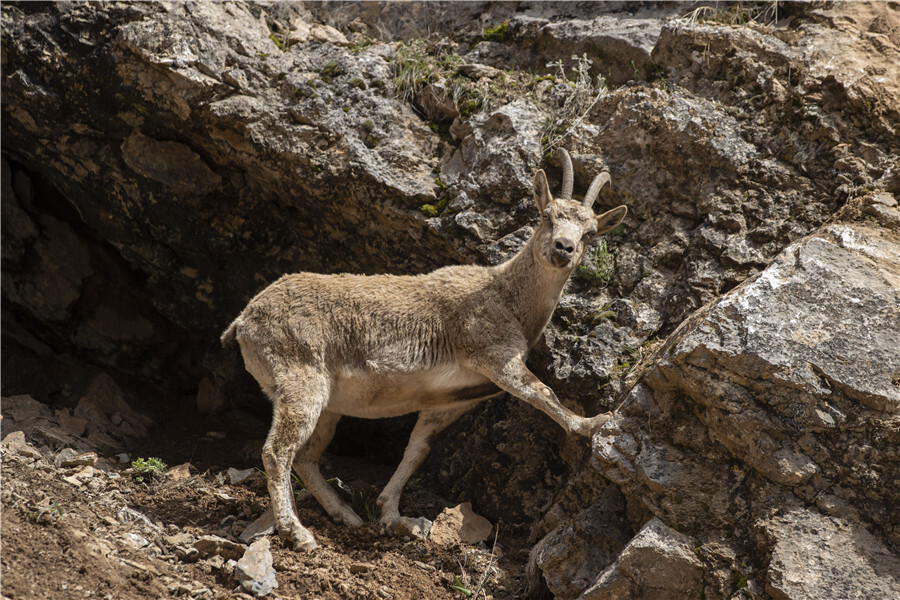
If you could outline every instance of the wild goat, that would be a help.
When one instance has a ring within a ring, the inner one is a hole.
[[[291,464],[311,493],[335,521],[354,526],[363,524],[359,516],[341,499],[320,473],[318,462],[342,416],[381,418],[420,412],[400,464],[377,500],[382,522],[391,528],[408,519],[399,515],[399,501],[403,486],[428,455],[436,435],[481,401],[506,391],[546,413],[570,434],[589,436],[608,420],[608,413],[591,418],[578,416],[561,405],[553,391],[526,368],[525,356],[548,322],[570,274],[581,259],[590,238],[619,224],[628,210],[623,205],[596,217],[591,207],[610,175],[605,171],[595,178],[582,203],[572,200],[573,173],[570,155],[562,150],[563,182],[560,198],[552,198],[544,170],[535,173],[533,195],[542,218],[529,241],[513,258],[497,266],[451,266],[418,276],[293,274],[284,276],[257,295],[222,335],[222,344],[238,340],[245,364],[274,405],[273,422],[262,452],[278,532],[298,549],[316,548],[314,536],[299,522],[290,483]]]

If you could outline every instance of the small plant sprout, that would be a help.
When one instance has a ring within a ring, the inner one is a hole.
[[[608,286],[615,267],[614,254],[608,250],[606,239],[599,242],[595,249],[587,253],[582,262],[576,269],[576,275],[581,279],[588,281],[597,283],[603,287]]]
[[[44,523],[59,519],[63,516],[63,512],[60,506],[57,502],[50,502],[49,499],[46,499],[34,506],[34,510],[27,515],[36,523]]]
[[[165,476],[165,471],[167,466],[160,458],[151,457],[146,459],[142,458],[138,458],[132,461],[131,465],[134,471],[135,477],[135,481],[139,483],[144,482],[145,478],[162,480]]]
[[[562,60],[550,62],[546,66],[557,70],[556,81],[568,87],[562,107],[549,117],[543,124],[542,140],[544,153],[548,153],[566,139],[576,128],[580,127],[591,110],[608,91],[606,82],[602,75],[592,77],[590,71],[593,62],[586,53],[581,56],[573,55],[572,79],[567,73]]]
[[[473,598],[477,599],[479,595],[486,600],[489,597],[485,591],[485,587],[492,575],[496,573],[493,565],[496,554],[497,537],[499,532],[499,526],[495,528],[495,536],[492,548],[489,554],[490,558],[477,585],[471,590],[470,578],[463,564],[457,560],[460,567],[461,576],[456,576],[453,583],[449,587],[455,591],[459,592],[468,598]]]

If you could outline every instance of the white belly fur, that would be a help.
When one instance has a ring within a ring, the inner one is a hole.
[[[422,410],[438,410],[458,405],[459,400],[454,399],[453,392],[464,388],[487,384],[489,380],[478,373],[453,364],[447,364],[425,370],[413,372],[384,372],[377,369],[355,370],[343,370],[336,376],[327,410],[343,415],[366,418],[381,418],[397,416]]]

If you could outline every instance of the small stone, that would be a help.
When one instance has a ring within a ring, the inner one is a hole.
[[[115,455],[115,457],[120,464],[127,464],[131,462],[130,455],[127,453],[120,453]]]
[[[94,469],[94,467],[84,467],[84,468],[62,479],[75,486],[80,486],[90,481],[97,473]],[[99,484],[92,487],[95,489],[99,487]]]
[[[156,532],[160,530],[160,528],[152,522],[146,516],[139,512],[126,506],[119,510],[117,514],[118,520],[123,523],[136,523],[140,526]],[[123,492],[125,490],[119,490]]]
[[[66,447],[61,449],[54,460],[54,465],[57,467],[63,467],[63,463],[68,461],[78,455],[78,451],[70,447]]]
[[[98,457],[96,453],[92,452],[86,452],[88,453],[78,454],[71,456],[63,457],[62,452],[57,458],[57,466],[67,468],[65,467],[87,466],[92,467],[98,462]]]
[[[424,517],[415,518],[401,517],[394,526],[395,532],[402,536],[417,539],[423,539],[427,538],[432,526],[432,522]]]
[[[126,533],[123,539],[127,544],[137,549],[139,549],[149,545],[150,543],[147,539],[142,536],[138,534],[129,532],[130,533]]]
[[[229,467],[227,471],[228,478],[231,484],[237,484],[241,483],[247,479],[255,473],[255,469],[251,468],[240,470],[233,467]]]
[[[272,556],[269,549],[270,543],[267,537],[256,541],[248,548],[235,567],[235,572],[242,589],[258,597],[267,595],[277,588],[276,572],[272,565]]]
[[[195,547],[181,546],[175,546],[173,551],[177,558],[182,561],[188,563],[196,562],[200,557],[200,553]]]
[[[374,565],[370,563],[353,563],[350,567],[350,573],[355,574],[365,573],[374,570]]]
[[[261,537],[274,533],[275,529],[275,519],[273,510],[271,507],[245,529],[239,537],[241,541],[248,544]]]
[[[180,545],[183,546],[191,546],[194,541],[194,537],[185,532],[181,532],[171,535],[165,535],[163,538],[163,542],[168,546],[172,548]]]
[[[492,530],[492,525],[488,520],[472,511],[471,502],[466,502],[452,508],[445,509],[436,519],[429,536],[434,542],[445,546],[457,543],[474,544],[488,539]]]
[[[223,566],[222,570],[225,575],[230,576],[234,573],[237,565],[237,561],[233,559],[228,559]]]
[[[190,463],[187,462],[170,468],[167,472],[169,476],[173,481],[177,481],[186,479],[190,478]]]
[[[477,80],[485,77],[493,79],[501,75],[502,72],[497,68],[481,64],[465,64],[457,67],[457,73],[470,79]]]
[[[208,555],[219,555],[225,558],[238,559],[244,554],[245,550],[244,546],[221,537],[212,535],[206,535],[195,541],[193,545],[201,554]]]

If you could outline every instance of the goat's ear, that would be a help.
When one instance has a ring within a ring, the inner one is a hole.
[[[615,227],[623,220],[627,213],[627,206],[621,205],[604,213],[601,215],[595,217],[597,224],[597,233],[601,234]]]
[[[534,199],[539,211],[541,212],[547,208],[552,200],[551,194],[546,176],[544,170],[538,170],[535,175],[533,184],[534,188],[533,189]]]

